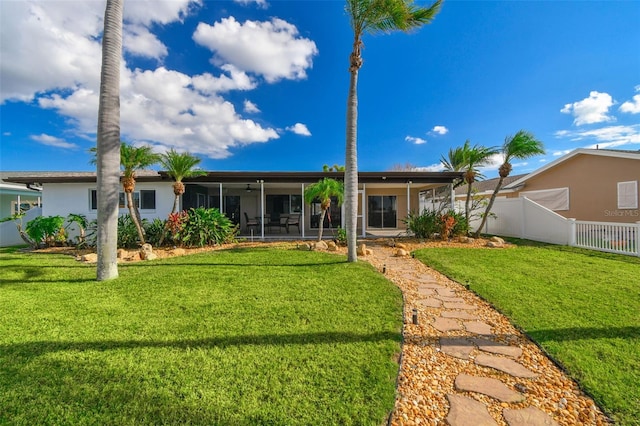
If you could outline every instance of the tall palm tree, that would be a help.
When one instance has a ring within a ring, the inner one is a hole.
[[[450,149],[448,160],[443,157],[441,161],[446,171],[464,171],[463,182],[467,184],[467,191],[465,203],[465,218],[467,223],[469,223],[471,211],[471,195],[473,183],[477,180],[482,177],[478,169],[483,166],[489,163],[491,156],[497,153],[497,149],[489,148],[479,145],[470,146],[470,140],[466,140],[464,146]]]
[[[500,152],[504,158],[503,164],[499,167],[499,179],[493,192],[484,214],[480,225],[473,235],[477,238],[486,222],[488,216],[494,203],[496,197],[503,184],[504,179],[509,176],[512,170],[511,160],[516,159],[524,159],[532,157],[536,155],[541,155],[545,153],[543,143],[535,138],[533,134],[524,130],[520,130],[514,135],[507,136],[501,148]]]
[[[346,135],[345,188],[345,206],[348,253],[348,262],[357,262],[356,239],[357,212],[358,173],[357,164],[357,88],[358,74],[363,62],[361,51],[363,44],[362,39],[365,33],[391,33],[395,31],[401,31],[406,32],[422,26],[431,22],[440,9],[441,0],[437,1],[427,8],[415,6],[412,0],[346,0],[346,9],[354,35],[349,62],[350,82],[347,102]]]
[[[120,147],[120,64],[122,52],[123,0],[107,0],[104,19],[104,30],[102,44],[102,58],[100,92],[97,131],[97,184],[98,202],[97,221],[98,225],[97,236],[97,281],[103,281],[118,278],[117,257],[117,221],[119,209]]]
[[[193,168],[201,162],[201,159],[186,152],[181,153],[172,149],[160,156],[160,164],[165,168],[167,172],[174,180],[173,188],[175,197],[171,213],[176,213],[178,208],[180,196],[184,195],[185,187],[182,181],[185,178],[207,175],[205,171]]]
[[[135,173],[139,170],[145,169],[155,164],[159,161],[159,155],[153,152],[151,146],[146,146],[136,147],[123,141],[121,144],[120,159],[123,170],[122,183],[123,188],[127,201],[127,206],[138,233],[140,244],[145,244],[144,230],[142,226],[138,208],[133,199],[133,193],[135,189],[136,179]]]
[[[331,198],[336,197],[339,205],[342,204],[344,197],[344,183],[330,178],[324,178],[319,181],[308,186],[305,190],[304,194],[305,202],[309,204],[313,203],[315,199],[320,199],[321,209],[321,213],[319,223],[319,228],[318,241],[322,240],[324,218],[331,204]]]

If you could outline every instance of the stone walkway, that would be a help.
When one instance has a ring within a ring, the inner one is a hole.
[[[513,327],[505,317],[464,287],[408,256],[395,257],[396,249],[384,243],[367,242],[367,248],[374,249],[365,259],[381,271],[402,290],[404,297],[404,341],[395,408],[390,420],[391,425],[430,425],[447,424],[454,426],[506,425],[510,426],[577,425],[607,425],[609,421],[589,397],[529,340]]]

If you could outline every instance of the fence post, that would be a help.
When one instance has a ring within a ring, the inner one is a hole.
[[[637,221],[636,223],[635,234],[635,247],[636,255],[640,257],[640,221]]]
[[[576,219],[574,218],[568,218],[569,229],[569,233],[568,240],[569,246],[575,246],[576,244]]]

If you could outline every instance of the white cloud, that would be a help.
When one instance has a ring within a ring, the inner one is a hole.
[[[168,53],[167,47],[154,35],[147,28],[140,25],[125,25],[123,32],[123,42],[124,50],[129,53],[138,56],[159,59],[164,58]]]
[[[445,170],[445,166],[441,163],[437,163],[428,166],[424,166],[416,167],[412,170],[418,171],[427,172],[440,172]]]
[[[570,148],[569,150],[555,151],[551,154],[554,156],[562,156],[567,154],[572,151]]]
[[[436,134],[443,135],[447,134],[449,130],[444,126],[437,125],[439,126],[434,126],[434,127],[431,131]]]
[[[556,132],[555,135],[560,138],[567,138],[573,141],[593,141],[594,143],[582,146],[586,148],[609,148],[618,147],[626,145],[640,144],[640,124],[624,126],[623,125],[615,126],[610,126],[592,130],[584,131],[568,131],[564,130]]]
[[[286,130],[290,131],[296,134],[304,136],[311,136],[311,134],[306,125],[305,125],[301,123],[297,123],[292,126],[286,128]]]
[[[254,3],[260,8],[265,9],[269,6],[266,0],[234,0],[235,2],[240,4],[247,5]]]
[[[426,140],[418,137],[406,136],[405,139],[405,141],[407,141],[417,145],[426,144],[427,142]]]
[[[199,44],[209,48],[214,54],[212,61],[215,65],[232,64],[240,70],[262,75],[269,84],[282,79],[306,79],[306,70],[312,67],[312,57],[318,53],[315,43],[311,40],[299,36],[297,28],[293,25],[283,20],[275,18],[268,22],[246,21],[241,25],[233,16],[212,24],[200,23],[193,35],[193,39]]]
[[[45,134],[38,135],[31,135],[30,138],[35,141],[44,145],[67,149],[76,149],[79,147],[76,144],[67,142],[61,139]]]
[[[124,2],[124,16],[125,20],[131,22],[149,26],[154,22],[164,25],[172,22],[181,21],[187,16],[192,13],[202,4],[202,0],[136,0],[134,1],[128,1]],[[104,15],[104,6],[103,2],[98,3]]]
[[[247,113],[257,113],[261,112],[257,105],[249,100],[245,100],[244,103],[244,111]]]
[[[615,103],[610,95],[606,93],[602,93],[595,91],[591,91],[589,97],[582,100],[570,104],[566,104],[561,110],[562,113],[571,114],[575,117],[574,124],[579,125],[615,121],[614,117],[608,115],[609,109]]]
[[[640,113],[640,93],[633,96],[632,101],[627,101],[622,104],[619,109],[622,112],[627,113],[636,114]],[[640,85],[635,87],[636,92],[640,92]]]

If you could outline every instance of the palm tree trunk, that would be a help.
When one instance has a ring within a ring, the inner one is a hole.
[[[126,192],[127,202],[128,208],[130,212],[130,215],[135,226],[138,234],[139,240],[141,245],[145,244],[144,231],[142,228],[139,214],[134,204],[132,192]]]
[[[466,198],[465,205],[465,218],[468,225],[470,220],[471,195],[471,191],[473,182],[471,182],[466,185],[468,185]]]
[[[181,196],[176,194],[175,196],[173,205],[171,213],[176,213],[178,208],[179,202],[179,197]]]
[[[320,241],[322,240],[324,224],[324,219],[326,214],[326,210],[323,209],[321,212],[319,222],[319,228],[318,241]]]
[[[357,156],[357,124],[358,106],[357,91],[358,69],[352,65],[349,91],[347,105],[346,130],[346,148],[345,171],[345,205],[347,244],[348,249],[347,258],[347,262],[357,262],[357,229],[357,203],[358,181]]]
[[[102,63],[97,134],[97,183],[98,203],[97,220],[98,224],[97,241],[97,281],[103,281],[118,278],[117,257],[117,222],[119,207],[120,161],[120,66],[122,47],[123,0],[107,0],[104,21],[104,28],[102,48]]]
[[[501,175],[498,182],[493,192],[482,219],[481,223],[474,233],[474,238],[478,238],[487,220],[489,214],[492,208],[497,195],[499,191],[502,186],[504,179]]]

